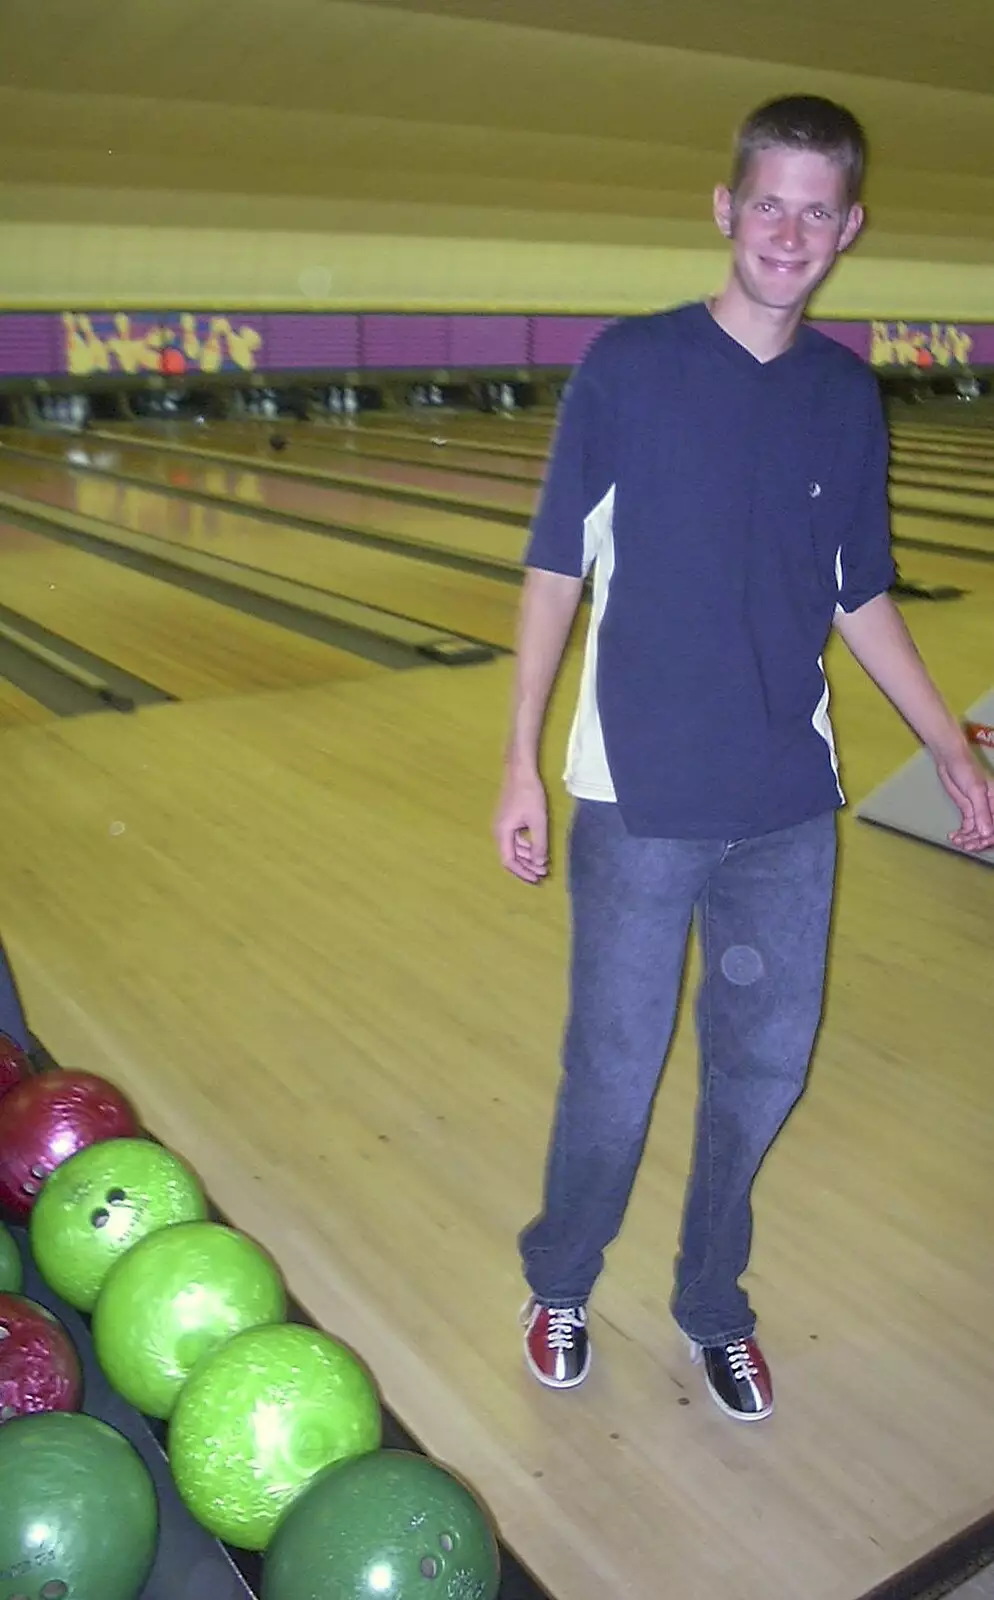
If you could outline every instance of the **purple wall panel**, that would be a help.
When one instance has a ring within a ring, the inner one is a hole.
[[[814,320],[811,325],[821,332],[847,348],[864,360],[868,359],[870,339],[869,330],[867,323],[834,321],[829,320],[823,321]]]
[[[607,317],[433,314],[78,312],[63,313],[0,313],[0,376],[113,376],[157,371],[161,350],[170,347],[183,356],[188,372],[403,369],[428,372],[446,368],[574,367],[595,337],[613,319]],[[879,370],[963,371],[971,366],[994,367],[994,324],[821,320],[813,324]]]
[[[266,317],[266,367],[272,371],[301,369],[356,368],[359,362],[359,317],[354,314],[315,314],[271,314]]]
[[[613,318],[538,316],[532,322],[531,363],[537,366],[573,366],[580,360],[595,337]]]
[[[367,368],[445,368],[449,363],[448,316],[432,314],[368,314],[361,318],[361,364]]]
[[[531,319],[526,316],[486,315],[453,315],[449,320],[449,356],[447,364],[453,367],[524,367],[529,358],[529,336]]]
[[[51,313],[32,314],[9,313],[0,315],[0,376],[50,376],[64,371],[61,318]]]

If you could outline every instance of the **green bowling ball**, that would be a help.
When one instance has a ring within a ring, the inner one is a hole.
[[[282,1323],[286,1314],[285,1293],[280,1273],[266,1251],[235,1229],[208,1222],[178,1223],[145,1237],[110,1269],[96,1304],[92,1325],[95,1352],[106,1377],[116,1391],[143,1414],[166,1420],[172,1413],[184,1385],[198,1363],[235,1334],[265,1324]]]
[[[243,1550],[265,1550],[281,1517],[315,1475],[332,1464],[377,1449],[382,1435],[379,1400],[370,1376],[353,1353],[324,1333],[289,1323],[238,1334],[201,1364],[181,1393],[169,1427],[168,1452],[176,1487],[193,1516],[217,1538]]]
[[[23,1265],[16,1242],[7,1228],[0,1222],[0,1293],[19,1294],[23,1283]]]
[[[341,1464],[317,1476],[283,1518],[265,1557],[261,1600],[496,1600],[500,1583],[499,1548],[487,1517],[470,1490],[435,1462],[411,1452],[381,1451]]]
[[[37,1267],[48,1285],[70,1305],[87,1312],[92,1310],[110,1266],[142,1239],[158,1229],[177,1222],[204,1218],[207,1214],[206,1198],[197,1179],[177,1156],[149,1140],[122,1137],[85,1148],[55,1169],[45,1183],[30,1218],[30,1243]]]
[[[114,1429],[87,1415],[50,1413],[13,1419],[0,1427],[0,1600],[124,1600],[138,1600],[154,1563],[158,1534],[158,1501],[149,1472],[131,1444]]]

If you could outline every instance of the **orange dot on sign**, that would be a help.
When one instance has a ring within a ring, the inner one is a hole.
[[[169,376],[178,375],[186,371],[186,360],[181,351],[168,347],[162,354],[160,364],[162,373]]]

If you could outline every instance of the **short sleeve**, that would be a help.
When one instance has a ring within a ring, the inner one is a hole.
[[[613,486],[611,413],[602,380],[582,365],[571,380],[562,404],[537,511],[532,524],[525,556],[525,566],[577,577],[584,577],[590,565],[589,551],[585,551],[585,523]]]
[[[852,520],[839,551],[839,607],[849,615],[892,586],[897,574],[891,550],[891,520],[888,494],[889,436],[881,396],[874,380],[868,386],[868,403],[864,412],[865,443]]]

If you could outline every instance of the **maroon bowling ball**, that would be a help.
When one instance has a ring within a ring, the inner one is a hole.
[[[21,1221],[28,1217],[47,1175],[81,1149],[109,1139],[140,1136],[141,1130],[131,1104],[113,1085],[96,1075],[73,1071],[51,1071],[34,1076],[18,1084],[0,1102],[0,1204]]]
[[[0,1100],[19,1083],[30,1075],[31,1067],[28,1057],[20,1047],[6,1035],[0,1033]]]
[[[48,1411],[78,1411],[82,1400],[83,1378],[77,1352],[62,1324],[45,1308],[22,1296],[0,1294],[0,1425],[15,1416]]]

